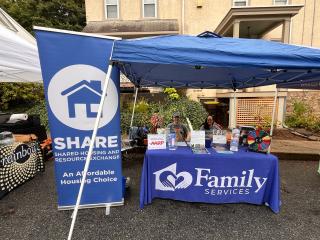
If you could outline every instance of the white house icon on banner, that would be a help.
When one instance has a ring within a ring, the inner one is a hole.
[[[93,110],[93,106],[95,106],[99,105],[102,93],[101,86],[101,81],[93,80],[89,81],[83,80],[78,83],[68,88],[61,92],[61,96],[66,96],[68,100],[68,106],[69,118],[76,118],[76,113],[75,106],[79,104],[85,105],[86,107],[86,114],[87,118],[96,118],[97,114],[97,111]],[[99,117],[102,117],[102,113],[101,116]]]

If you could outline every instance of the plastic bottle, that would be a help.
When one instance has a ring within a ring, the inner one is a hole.
[[[168,146],[169,150],[176,150],[176,144],[175,142],[176,138],[176,134],[174,133],[169,133],[168,136]]]
[[[232,137],[230,145],[230,151],[238,151],[239,141],[240,132],[238,128],[237,130],[236,128],[232,130]]]

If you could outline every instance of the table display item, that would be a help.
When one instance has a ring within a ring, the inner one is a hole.
[[[255,128],[252,126],[241,126],[240,128],[240,132],[239,145],[244,146],[248,146],[248,133],[251,131],[255,131]]]
[[[3,132],[1,132],[0,135],[0,146],[10,145],[14,143],[15,139],[14,141],[14,137],[12,133],[13,132],[5,131]]]
[[[191,148],[194,155],[195,154],[210,154],[210,153],[206,148],[200,147],[193,147]]]
[[[225,146],[227,143],[227,134],[226,130],[213,130],[212,141],[213,148],[214,147],[220,146],[225,147]]]
[[[186,142],[177,142],[175,143],[177,147],[186,147],[190,145]]]
[[[44,171],[44,164],[42,154],[38,142],[22,143],[17,143],[17,142],[11,145],[0,146],[0,199],[15,188],[32,178],[40,171]]]
[[[192,147],[196,147],[195,148],[199,146],[203,148],[205,147],[206,143],[205,135],[205,131],[201,131],[202,130],[198,131],[191,131],[191,139],[190,143]]]
[[[230,151],[238,151],[239,141],[240,134],[240,130],[236,128],[232,130],[232,138],[230,144]]]
[[[177,146],[176,148],[176,134],[174,133],[169,133],[168,136],[168,149],[171,150],[176,150]]]
[[[224,154],[232,154],[235,152],[228,150],[230,149],[225,146],[227,145],[216,145],[214,148],[214,149],[217,153]]]
[[[249,149],[256,152],[267,152],[271,142],[271,139],[269,135],[266,131],[262,130],[257,130],[253,131],[250,131],[248,135],[248,139]]]
[[[166,135],[164,134],[148,134],[148,150],[155,150],[162,149],[166,149]]]

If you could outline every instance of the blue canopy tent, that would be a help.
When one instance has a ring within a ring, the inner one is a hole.
[[[320,90],[320,76],[319,78],[315,80],[303,81],[299,81],[286,83],[282,83],[277,85],[277,88],[285,88],[302,89],[319,90]]]
[[[254,87],[276,84],[282,84],[300,81],[320,81],[320,50],[316,49],[255,39],[245,39],[221,37],[213,33],[206,32],[197,36],[179,35],[159,36],[146,38],[116,41],[114,45],[111,62],[120,68],[121,72],[138,87],[159,87],[233,89],[233,90]],[[272,137],[273,124],[270,131]],[[274,106],[273,117],[275,112]],[[275,102],[277,96],[276,91]],[[133,119],[132,114],[131,125]]]
[[[129,40],[115,41],[112,60],[120,69],[136,86],[143,87],[156,86],[198,88],[219,88],[238,89],[268,85],[293,82],[300,80],[320,79],[320,50],[316,49],[279,43],[275,42],[253,39],[226,38],[210,34],[204,34],[200,36],[174,35]]]

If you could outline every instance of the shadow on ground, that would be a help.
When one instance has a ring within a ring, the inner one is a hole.
[[[150,205],[141,210],[139,206],[139,189],[141,169],[144,155],[134,153],[134,158],[130,158],[123,162],[124,175],[132,177],[131,188],[126,197],[124,206],[111,208],[111,216],[104,216],[104,208],[80,210],[74,232],[74,239],[108,239],[112,240],[119,239],[243,239],[309,239],[315,240],[320,238],[320,177],[317,173],[318,161],[280,161],[282,208],[280,214],[274,214],[268,207],[245,204],[232,204],[218,205],[195,203],[190,203],[168,200],[157,199]],[[47,163],[46,171],[12,192],[0,201],[0,218],[1,224],[0,239],[21,240],[28,239],[32,240],[59,239],[66,239],[71,222],[70,211],[57,211],[54,177],[54,165],[52,161]]]

